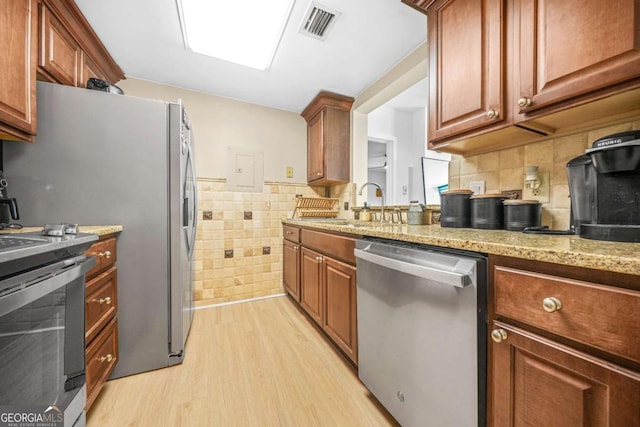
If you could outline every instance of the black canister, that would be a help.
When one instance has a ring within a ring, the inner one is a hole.
[[[440,221],[441,227],[463,228],[470,227],[471,220],[470,209],[470,198],[473,193],[471,190],[450,190],[441,194],[441,214]]]
[[[506,200],[503,202],[504,206],[504,229],[511,231],[521,231],[527,227],[533,227],[540,226],[541,222],[541,212],[542,206],[540,202],[533,200],[519,200]]]
[[[470,200],[471,224],[471,228],[482,229],[503,229],[503,224],[504,213],[503,202],[506,198],[499,194],[480,194],[471,196]]]

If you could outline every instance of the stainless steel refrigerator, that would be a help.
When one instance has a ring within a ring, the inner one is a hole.
[[[111,378],[119,377],[181,363],[193,315],[193,264],[197,210],[192,131],[188,118],[180,103],[170,103],[46,83],[37,82],[38,134],[34,144],[3,142],[4,171],[12,196],[18,200],[21,223],[26,226],[41,226],[46,223],[73,223],[92,225],[122,224],[124,228],[118,239],[117,280],[119,348],[120,359]]]

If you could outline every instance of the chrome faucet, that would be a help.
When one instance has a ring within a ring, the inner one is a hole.
[[[379,184],[372,182],[365,182],[367,183],[363,184],[358,193],[358,195],[362,195],[363,191],[366,186],[371,185],[375,186],[379,191],[380,189],[381,199],[381,209],[380,222],[383,223],[385,222],[384,217],[384,194],[383,190]]]

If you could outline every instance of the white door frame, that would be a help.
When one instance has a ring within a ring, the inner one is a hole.
[[[392,136],[384,135],[369,135],[366,142],[370,141],[378,143],[382,143],[386,145],[387,164],[385,188],[385,192],[384,197],[385,201],[385,205],[391,205],[395,204],[395,184],[397,181],[397,167],[396,163],[397,157],[397,138]],[[367,158],[368,156],[368,150],[367,152]]]

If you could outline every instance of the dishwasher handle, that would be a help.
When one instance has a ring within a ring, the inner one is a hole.
[[[407,262],[379,255],[356,248],[354,251],[356,257],[381,266],[411,275],[431,280],[442,284],[460,288],[470,285],[472,281],[469,273],[459,273],[421,265]]]

